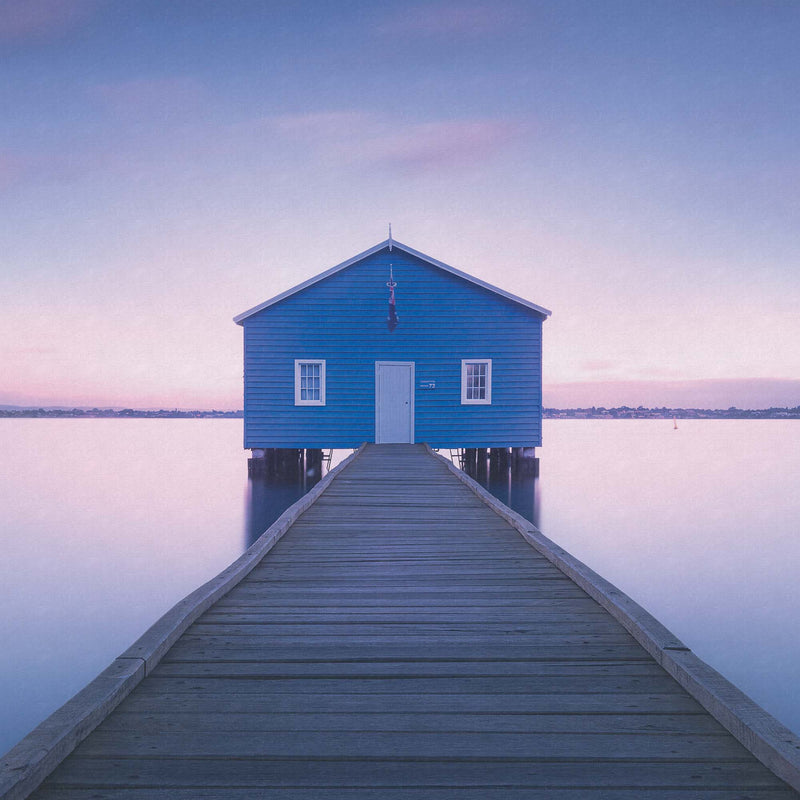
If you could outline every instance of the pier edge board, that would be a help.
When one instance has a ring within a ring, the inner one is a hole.
[[[315,502],[339,473],[363,452],[364,444],[335,467],[315,486],[291,506],[235,561],[216,576],[182,599],[161,617],[138,639],[93,680],[49,716],[6,753],[0,761],[0,800],[25,800],[55,769],[133,690],[156,666],[169,649],[194,621],[249,574],[303,513]]]
[[[439,460],[487,505],[516,529],[528,543],[608,611],[669,674],[750,752],[764,765],[794,789],[800,790],[800,738],[704,661],[654,617],[630,597],[547,537],[532,523],[497,499],[476,481],[426,444],[427,451]]]
[[[103,721],[145,676],[144,660],[138,659],[118,658],[98,676],[46,719],[7,753],[0,763],[0,799],[11,800],[27,797],[74,749],[90,733]]]

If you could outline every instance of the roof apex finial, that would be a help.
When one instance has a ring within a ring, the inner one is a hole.
[[[391,253],[393,244],[392,240],[392,236],[391,223],[389,223],[389,236],[388,240],[389,244],[389,250]]]

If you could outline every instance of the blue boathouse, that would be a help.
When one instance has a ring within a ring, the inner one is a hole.
[[[244,330],[244,447],[256,451],[271,449],[354,448],[365,442],[388,443],[427,442],[432,448],[535,448],[541,444],[542,396],[542,323],[552,312],[460,271],[390,238],[301,284],[233,318]]]

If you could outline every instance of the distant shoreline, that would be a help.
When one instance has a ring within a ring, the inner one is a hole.
[[[162,409],[158,410],[145,409],[83,408],[36,408],[4,409],[0,408],[0,418],[243,418],[243,411],[193,410]]]
[[[563,409],[545,408],[542,416],[546,419],[766,419],[800,419],[800,406],[792,408],[740,409],[733,407],[726,409],[666,408],[653,408],[620,406],[615,408],[596,407]],[[0,418],[142,418],[243,419],[243,411],[193,410],[163,409],[71,408],[0,408]]]
[[[670,408],[650,408],[640,407],[634,408],[624,406],[615,408],[605,408],[599,407],[567,409],[544,409],[543,414],[544,419],[744,419],[800,419],[800,406],[792,408],[740,409],[733,407],[726,409]]]

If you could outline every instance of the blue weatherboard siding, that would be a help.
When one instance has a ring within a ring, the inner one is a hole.
[[[436,267],[397,248],[384,249],[244,319],[245,363],[245,448],[350,448],[375,439],[375,361],[415,361],[415,440],[441,448],[472,447],[537,446],[541,445],[541,334],[544,315]],[[294,406],[294,359],[326,359],[327,380],[326,406]],[[467,358],[492,358],[492,405],[461,405],[461,360]],[[399,325],[392,333],[387,329],[389,266],[391,262],[395,279]],[[434,390],[419,389],[425,381],[436,381]]]

